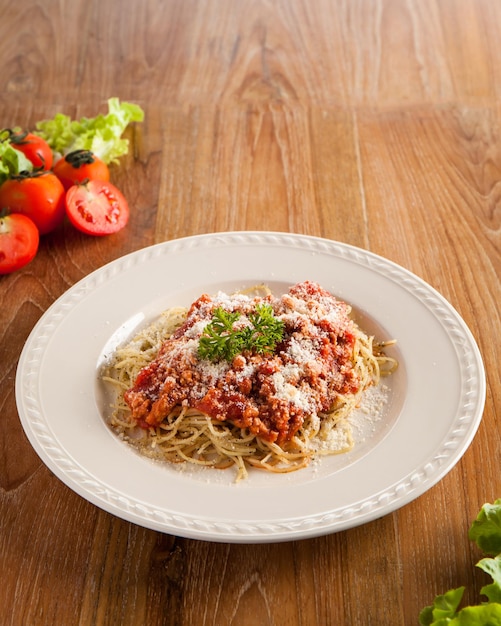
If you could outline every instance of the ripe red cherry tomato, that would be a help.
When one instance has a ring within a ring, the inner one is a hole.
[[[66,191],[73,185],[87,180],[98,180],[109,181],[110,175],[108,165],[90,151],[86,150],[77,150],[67,154],[66,156],[57,161],[53,168],[53,171],[62,183]]]
[[[81,231],[87,234],[100,236],[114,233],[120,230],[127,224],[129,216],[129,209],[126,199],[118,189],[109,182],[97,180],[91,180],[81,184],[72,186],[66,193],[66,212],[72,224]]]
[[[62,184],[52,172],[40,171],[31,173],[23,173],[4,182],[0,187],[0,209],[7,209],[12,213],[24,214],[34,222],[38,229],[40,234],[45,234],[52,231],[63,221],[65,214],[65,192]]]
[[[47,170],[51,169],[53,162],[53,154],[51,149],[47,142],[42,138],[32,133],[25,131],[15,131],[8,129],[9,137],[9,141],[15,149],[23,153],[29,161],[33,164],[34,168]]]
[[[35,256],[37,252],[39,243],[39,235],[38,230],[32,220],[25,216],[20,214],[6,214],[0,213],[0,274],[7,274],[19,269],[29,263]]]

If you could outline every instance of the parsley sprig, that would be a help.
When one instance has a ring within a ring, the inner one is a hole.
[[[220,307],[214,308],[212,321],[207,325],[199,341],[198,354],[200,358],[214,361],[223,360],[230,361],[237,355],[247,351],[259,354],[273,353],[277,345],[283,339],[284,326],[283,322],[274,316],[272,307],[268,304],[263,303],[256,306],[255,311],[248,314],[249,324],[234,328],[235,324],[241,317],[240,312],[229,312]]]

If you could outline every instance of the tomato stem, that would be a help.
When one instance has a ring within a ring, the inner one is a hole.
[[[27,135],[28,135],[28,131],[16,131],[7,127],[6,129],[3,129],[2,133],[7,133],[7,137],[3,140],[7,140],[14,145],[21,145],[29,143],[26,139]]]
[[[47,173],[43,166],[34,168],[32,171],[27,170],[23,170],[16,174],[14,174],[9,178],[16,180],[24,180],[30,178],[35,178],[43,175]]]
[[[95,157],[93,153],[89,150],[79,149],[80,150],[75,150],[69,153],[64,157],[67,162],[75,168],[78,168],[84,165],[94,163],[95,161]]]

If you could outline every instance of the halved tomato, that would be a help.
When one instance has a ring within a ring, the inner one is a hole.
[[[0,212],[0,274],[7,274],[19,269],[29,263],[35,256],[37,252],[39,243],[39,233],[37,228],[31,219],[21,214],[8,214],[5,212]]]
[[[89,180],[84,183],[70,187],[66,194],[66,212],[71,223],[78,229],[86,234],[99,236],[111,234],[120,230],[127,224],[129,217],[129,209],[127,201],[121,192],[110,182],[97,180]]]

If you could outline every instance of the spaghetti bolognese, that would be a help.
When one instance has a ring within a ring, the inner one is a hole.
[[[104,379],[117,387],[117,399],[110,422],[113,429],[143,454],[156,459],[220,468],[237,467],[237,481],[246,476],[249,466],[275,472],[290,472],[306,466],[314,457],[345,452],[354,447],[349,416],[359,404],[363,393],[396,368],[396,360],[384,353],[384,347],[363,331],[350,317],[351,307],[314,282],[304,281],[293,286],[283,295],[275,296],[266,288],[229,295],[221,292],[213,296],[202,294],[188,309],[172,308],[116,352],[105,373]]]

